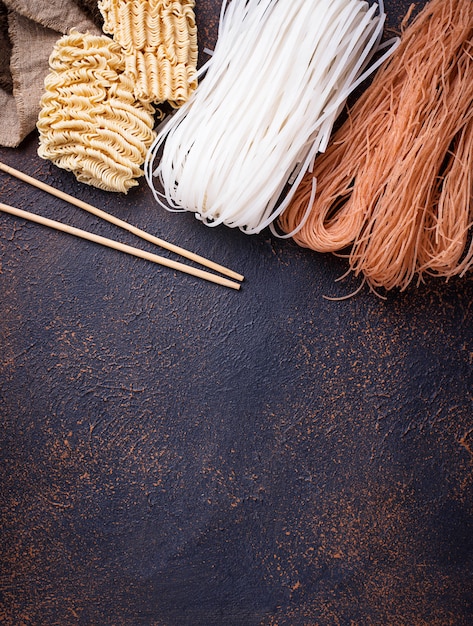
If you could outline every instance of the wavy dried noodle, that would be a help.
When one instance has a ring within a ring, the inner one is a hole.
[[[125,73],[135,81],[135,96],[143,101],[158,102],[168,101],[175,107],[181,106],[188,98],[197,85],[197,31],[194,13],[195,0],[101,0],[98,5],[104,19],[104,32],[111,34],[124,51],[126,64]]]
[[[46,77],[37,126],[40,140],[38,153],[41,157],[50,160],[59,167],[73,172],[78,180],[108,191],[126,192],[138,183],[135,179],[143,174],[140,167],[154,138],[154,110],[152,105],[136,101],[131,81],[123,75],[124,59],[120,47],[108,37],[74,32],[61,38],[57,43],[50,58],[51,73]]]
[[[471,174],[473,165],[473,2],[460,0],[432,0],[406,29],[399,47],[352,110],[325,153],[316,159],[313,172],[305,176],[290,206],[280,219],[280,225],[288,234],[299,225],[307,209],[314,177],[319,183],[308,220],[294,238],[298,244],[322,252],[336,252],[350,245],[349,266],[355,274],[364,276],[371,287],[406,289],[416,275],[419,283],[425,273],[448,277],[464,274],[473,264],[473,246],[471,239],[473,183]]]

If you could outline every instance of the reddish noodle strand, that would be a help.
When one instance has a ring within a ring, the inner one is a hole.
[[[473,2],[462,0],[431,0],[404,31],[400,45],[350,112],[346,121],[335,135],[327,151],[316,159],[313,172],[304,177],[292,202],[280,219],[280,226],[287,234],[297,228],[306,210],[315,176],[318,184],[310,215],[303,227],[293,237],[298,244],[322,252],[334,252],[350,247],[349,266],[356,275],[363,275],[370,286],[405,289],[414,279],[421,280],[424,273],[447,277],[466,273],[473,263],[473,246],[470,233],[473,219],[472,195],[473,139]]]

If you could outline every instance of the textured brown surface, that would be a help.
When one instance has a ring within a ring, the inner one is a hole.
[[[189,215],[168,214],[157,207],[144,184],[125,197],[90,189],[36,156],[37,139],[34,134],[17,150],[0,149],[0,159],[161,236],[228,265],[247,275],[241,293],[220,288],[4,215],[0,215],[0,394],[2,482],[0,493],[0,623],[7,625],[226,626],[299,626],[316,625],[467,626],[473,622],[473,382],[472,279],[436,282],[381,300],[366,292],[337,304],[321,296],[342,295],[355,288],[353,281],[334,282],[345,270],[344,259],[317,255],[265,234],[249,237],[225,228],[207,229]],[[1,174],[0,200],[136,245],[135,238]],[[199,3],[201,46],[211,46],[216,34],[218,2]],[[408,3],[387,3],[398,16]]]
[[[101,30],[90,17],[90,9],[85,6],[80,10],[74,0],[0,0],[0,107],[2,124],[0,124],[0,146],[17,148],[27,136],[34,131],[40,108],[39,104],[43,90],[45,78],[49,70],[49,57],[60,36],[74,29],[80,32],[100,33]]]
[[[103,18],[100,11],[98,7],[98,0],[74,0],[75,4],[82,10],[89,15],[98,26],[103,27]]]
[[[11,46],[8,34],[8,29],[7,8],[0,2],[0,88],[3,89],[9,93],[11,93],[13,88],[12,79],[9,66],[9,62],[11,51]]]

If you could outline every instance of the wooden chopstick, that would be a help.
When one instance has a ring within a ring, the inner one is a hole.
[[[220,285],[232,288],[237,290],[240,289],[240,283],[232,281],[224,277],[165,258],[131,246],[118,242],[48,218],[2,203],[0,203],[0,211],[55,229],[122,252],[186,273]]]
[[[13,176],[29,184],[76,206],[132,233],[143,239],[163,248],[189,259],[202,265],[236,280],[243,281],[244,276],[232,270],[185,249],[154,236],[96,207],[55,188],[24,173],[12,167],[0,162],[0,170]]]

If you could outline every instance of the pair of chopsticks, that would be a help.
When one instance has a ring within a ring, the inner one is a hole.
[[[217,284],[235,289],[240,289],[240,283],[234,281],[243,281],[244,277],[236,272],[190,251],[156,237],[104,211],[0,162],[0,170],[13,176],[33,186],[59,198],[136,235],[141,238],[170,251],[178,254],[192,261],[200,264],[229,278],[225,278],[216,274],[175,261],[89,232],[0,202],[0,211],[55,229],[104,246],[162,265]]]

